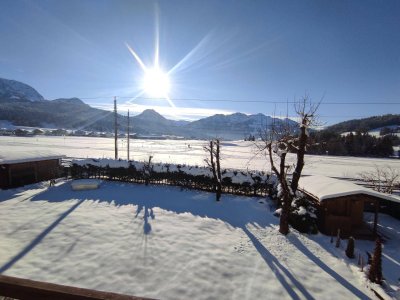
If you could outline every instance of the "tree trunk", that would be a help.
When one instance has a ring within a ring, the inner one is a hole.
[[[282,209],[280,219],[280,223],[279,232],[282,234],[287,235],[289,232],[289,216],[290,202],[286,193],[284,192]]]
[[[221,196],[222,192],[221,184],[218,184],[217,187],[216,197],[216,201],[220,201]]]
[[[304,157],[306,149],[305,150],[308,136],[307,138],[306,128],[306,124],[307,120],[303,118],[299,136],[299,144],[297,152],[297,161],[295,169],[292,175],[292,177],[291,188],[294,193],[296,191],[298,187],[298,183],[304,166]]]
[[[280,157],[280,161],[279,172],[275,165],[272,156],[272,146],[270,143],[267,147],[269,155],[271,167],[273,171],[278,178],[282,188],[283,192],[282,211],[281,210],[280,223],[279,232],[285,235],[289,234],[289,217],[291,201],[291,197],[287,183],[286,178],[286,170],[285,165],[286,153],[282,153]]]
[[[219,141],[218,138],[215,142],[216,150],[215,148],[216,167],[216,179],[217,191],[216,200],[219,201],[222,193],[222,181],[221,177],[220,158],[220,148]]]
[[[210,149],[209,148],[210,153],[211,169],[212,169],[213,177],[213,190],[215,193],[217,189],[216,180],[216,168],[214,158],[214,141],[211,140],[209,145]]]
[[[286,236],[289,232],[289,218],[291,202],[292,197],[291,196],[288,185],[286,177],[286,168],[285,163],[286,157],[286,153],[282,153],[281,155],[280,166],[280,176],[278,176],[282,189],[283,194],[282,209],[280,220],[280,227],[279,231]]]

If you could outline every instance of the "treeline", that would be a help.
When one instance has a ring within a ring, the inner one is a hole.
[[[310,145],[307,151],[308,154],[327,155],[352,156],[363,156],[384,157],[393,156],[393,146],[399,145],[400,141],[398,136],[390,134],[380,137],[371,136],[367,133],[363,133],[359,131],[344,136],[330,130],[325,130],[317,132],[312,132],[310,135]]]

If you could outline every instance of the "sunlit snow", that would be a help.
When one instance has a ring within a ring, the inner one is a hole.
[[[216,202],[213,194],[199,191],[184,191],[176,187],[150,186],[112,182],[104,182],[98,190],[84,191],[72,191],[70,181],[61,181],[53,187],[38,184],[28,187],[0,192],[0,237],[2,244],[0,251],[0,270],[1,274],[101,290],[165,299],[337,299],[374,298],[373,293],[366,287],[364,278],[354,262],[347,262],[343,255],[344,249],[338,250],[329,242],[329,238],[322,235],[311,236],[299,234],[294,230],[287,238],[277,231],[278,218],[273,215],[267,202],[252,198],[224,195],[221,202]],[[391,254],[394,261],[399,262],[398,254]],[[374,246],[372,242],[367,242],[368,249]]]
[[[48,152],[50,148],[55,153],[77,158],[114,158],[114,140],[110,138],[80,137],[49,137],[45,136],[29,137],[0,136],[1,152],[10,153],[23,150]],[[139,161],[146,161],[151,154],[154,162],[172,163],[203,166],[206,155],[203,148],[207,141],[193,140],[143,140],[131,139],[130,152],[130,158]],[[387,165],[400,170],[400,160],[392,159],[337,156],[328,156],[306,155],[306,163],[303,174],[308,175],[322,175],[336,177],[357,177],[360,172],[367,171],[374,171],[376,165],[383,166]],[[262,155],[255,155],[256,149],[253,142],[234,141],[221,143],[221,151],[222,159],[221,164],[223,168],[248,169],[264,171],[270,171],[269,161]],[[118,139],[119,158],[126,159],[127,139]],[[288,153],[288,164],[295,162],[295,155]]]

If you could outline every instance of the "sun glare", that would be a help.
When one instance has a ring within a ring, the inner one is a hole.
[[[170,99],[169,94],[171,88],[169,74],[171,72],[165,72],[160,68],[159,61],[159,13],[158,6],[156,6],[156,15],[155,38],[155,48],[154,59],[152,67],[146,66],[142,60],[132,47],[125,43],[127,48],[134,58],[139,65],[143,72],[140,92],[132,99],[128,101],[131,102],[144,93],[153,98],[158,98],[165,99],[171,107],[175,108],[174,102]]]
[[[143,80],[143,89],[146,93],[147,94],[152,97],[167,97],[168,93],[170,89],[170,83],[168,75],[161,70],[157,68],[153,68],[155,69],[150,69],[145,72]]]

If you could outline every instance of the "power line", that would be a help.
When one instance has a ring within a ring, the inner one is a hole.
[[[275,100],[262,100],[240,99],[215,99],[193,98],[170,98],[170,100],[175,101],[187,101],[210,102],[218,102],[241,103],[258,103],[281,104],[295,104],[299,101]],[[321,105],[325,104],[330,105],[396,105],[400,104],[400,102],[395,102],[386,100],[377,102],[378,100],[367,102],[369,101],[362,102],[346,101],[342,100],[338,101],[321,102]],[[149,97],[138,97],[118,96],[118,98],[123,99],[148,100],[153,100],[164,101],[165,99]],[[96,97],[83,97],[79,99],[89,100],[94,99],[106,99],[111,97],[105,96],[100,96]],[[320,102],[310,102],[316,104]]]
[[[344,116],[340,115],[341,116],[335,115],[319,115],[319,118],[339,118],[343,119],[350,118],[368,118],[372,115],[348,115]],[[173,99],[173,101],[181,101],[185,100],[192,101],[217,101],[246,102],[245,100],[212,99],[204,99],[182,98],[177,99]],[[346,103],[342,102],[323,102],[320,104],[353,104],[357,105],[372,104],[377,104],[381,105],[386,103],[378,102],[365,102],[361,103],[351,102]],[[83,97],[79,99],[96,99],[113,98],[106,96],[100,96],[98,97]],[[106,117],[113,112],[109,111],[104,111],[108,114],[100,116],[101,118],[94,120],[92,124],[98,120]],[[135,99],[148,99],[161,100],[163,99],[157,98],[143,97],[139,97]],[[267,103],[297,103],[294,101],[289,102],[285,101],[276,101]],[[396,103],[392,102],[388,102],[385,104],[400,104],[400,102]],[[256,100],[252,100],[253,102],[257,101],[258,102],[266,102],[268,101]],[[84,125],[80,124],[80,127],[86,127],[90,125]],[[131,98],[129,97],[120,97],[116,96],[116,98]],[[48,101],[52,101],[54,100],[44,99]],[[271,117],[280,118],[275,116],[269,116]],[[296,116],[291,116],[288,118],[292,118]],[[199,129],[207,129],[203,128],[197,127]],[[96,117],[98,116],[93,116]],[[176,126],[179,127],[181,126]]]

